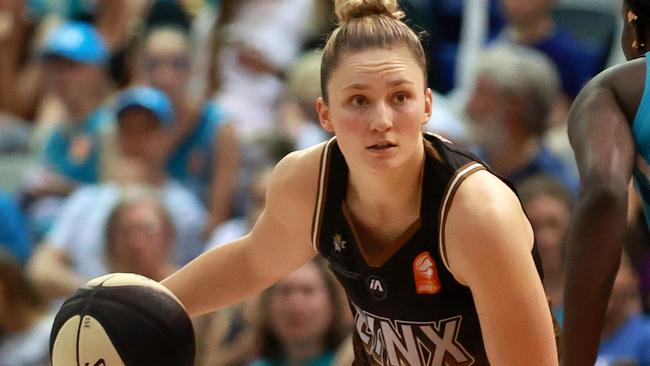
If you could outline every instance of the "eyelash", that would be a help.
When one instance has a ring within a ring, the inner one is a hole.
[[[368,104],[368,101],[366,97],[361,95],[355,95],[350,98],[350,102],[352,105],[360,107]],[[405,92],[397,92],[392,96],[392,100],[396,102],[398,104],[404,104],[409,98],[409,94]],[[404,98],[404,100],[400,102],[396,100],[400,96]],[[357,103],[360,99],[363,103]]]

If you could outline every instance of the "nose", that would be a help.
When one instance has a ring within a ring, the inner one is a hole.
[[[380,103],[377,103],[374,109],[370,125],[370,130],[377,132],[384,132],[391,129],[393,126],[391,108],[381,101]]]

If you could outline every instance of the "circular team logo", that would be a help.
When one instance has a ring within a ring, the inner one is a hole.
[[[385,282],[380,278],[376,276],[372,276],[368,278],[367,282],[370,295],[376,300],[382,300],[386,298],[387,292],[387,288]]]

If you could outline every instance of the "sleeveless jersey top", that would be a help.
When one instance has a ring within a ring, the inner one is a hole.
[[[647,54],[646,57],[646,72],[644,92],[635,117],[632,127],[632,131],[637,153],[636,162],[633,174],[635,186],[642,199],[642,203],[647,225],[650,229],[650,65],[647,61]]]
[[[487,168],[472,155],[457,149],[449,142],[437,136],[425,134],[425,155],[420,214],[420,218],[397,239],[396,250],[379,267],[367,263],[345,202],[348,167],[334,137],[325,146],[321,161],[320,178],[312,239],[316,250],[329,262],[329,266],[345,289],[353,313],[355,326],[353,337],[355,352],[355,365],[436,366],[459,365],[489,365],[478,318],[470,289],[457,282],[449,270],[444,243],[444,231],[446,216],[455,192],[463,180],[473,173]],[[541,277],[541,264],[534,248],[535,262]]]

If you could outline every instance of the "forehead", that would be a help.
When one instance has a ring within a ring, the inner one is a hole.
[[[378,87],[391,84],[399,80],[404,80],[419,86],[424,86],[424,75],[423,70],[410,50],[405,47],[397,47],[388,49],[371,49],[355,52],[349,52],[342,55],[337,66],[332,73],[329,83],[332,87],[345,88],[355,84],[363,86]]]
[[[163,29],[155,31],[149,35],[146,41],[145,49],[147,53],[152,54],[185,52],[189,47],[187,38],[180,31]]]

